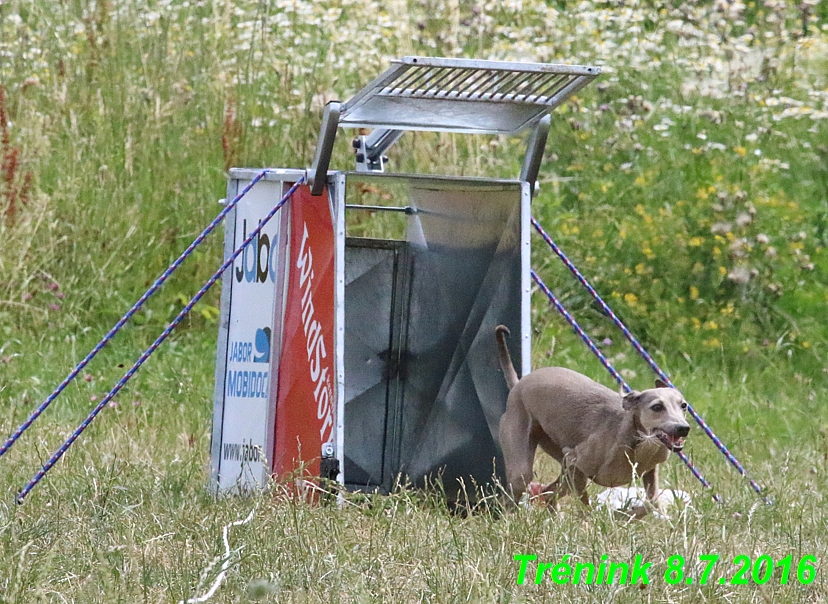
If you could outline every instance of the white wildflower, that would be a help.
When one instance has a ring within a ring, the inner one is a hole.
[[[737,284],[742,285],[747,284],[751,280],[752,276],[751,271],[747,268],[743,266],[738,266],[733,269],[727,274],[727,278]]]

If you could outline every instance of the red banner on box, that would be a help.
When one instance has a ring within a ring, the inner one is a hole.
[[[334,271],[335,241],[333,223],[327,191],[317,197],[311,196],[309,186],[300,186],[290,201],[291,229],[289,278],[285,313],[282,351],[280,356],[273,459],[273,474],[278,479],[287,478],[304,463],[304,475],[319,476],[322,444],[334,441],[335,408],[334,323]]]

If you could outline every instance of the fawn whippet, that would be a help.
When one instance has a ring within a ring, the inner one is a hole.
[[[515,501],[519,501],[533,477],[533,462],[538,445],[562,465],[559,478],[543,489],[547,505],[554,506],[559,498],[571,492],[587,505],[589,501],[585,489],[588,479],[606,488],[631,484],[634,474],[642,477],[649,502],[655,503],[659,494],[657,466],[668,458],[670,451],[680,451],[691,428],[684,417],[687,404],[681,393],[656,379],[656,388],[621,395],[581,374],[562,367],[540,368],[518,380],[506,343],[509,330],[501,325],[496,328],[501,368],[510,390],[505,413],[500,420],[499,437],[505,463],[507,485]]]

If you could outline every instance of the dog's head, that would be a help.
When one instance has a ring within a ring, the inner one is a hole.
[[[685,437],[689,434],[690,427],[685,418],[687,403],[679,391],[669,387],[660,380],[656,380],[656,388],[646,390],[641,392],[633,391],[623,396],[623,408],[636,414],[637,421],[645,435],[653,435],[669,450],[677,452],[682,450]]]

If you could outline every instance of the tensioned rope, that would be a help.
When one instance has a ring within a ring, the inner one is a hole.
[[[209,234],[221,223],[224,218],[236,205],[270,170],[263,170],[255,176],[247,186],[233,199],[226,205],[216,217],[184,251],[162,274],[91,351],[69,374],[58,386],[17,429],[0,448],[0,458],[15,444],[20,437],[51,404],[69,384],[116,334],[126,323],[163,284],[168,278]]]
[[[551,291],[533,269],[529,272],[533,280],[549,299],[552,304],[570,325],[578,336],[579,336],[626,393],[631,392],[632,389],[600,350]],[[677,455],[704,487],[712,489],[710,484],[697,469],[683,451],[673,451]],[[722,502],[721,497],[714,492],[713,499],[718,503]]]
[[[304,176],[295,183],[274,207],[248,235],[244,240],[225,261],[158,337],[144,352],[113,388],[96,406],[89,415],[42,467],[28,484],[18,494],[17,501],[19,505],[28,494],[63,455],[106,405],[121,389],[168,336],[173,330],[243,251],[255,238],[269,221],[282,207],[304,181]]]
[[[604,301],[597,292],[546,232],[533,216],[531,220],[533,226],[552,250],[561,260],[605,313],[621,331],[626,338],[656,374],[670,387],[676,388],[669,377],[664,373],[651,356],[636,339],[629,330]],[[709,438],[741,475],[748,479],[749,484],[757,494],[762,494],[762,489],[753,479],[749,478],[745,469],[693,407],[688,402],[688,411]],[[766,497],[766,502],[770,502]]]

